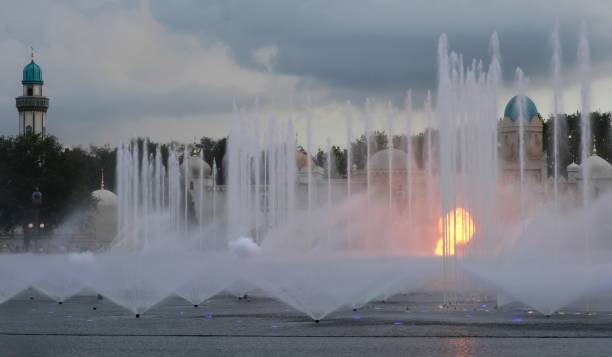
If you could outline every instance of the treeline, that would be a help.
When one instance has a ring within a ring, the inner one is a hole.
[[[43,204],[40,211],[41,219],[51,228],[56,226],[75,210],[91,208],[95,203],[89,194],[100,187],[101,175],[103,170],[106,188],[115,192],[116,166],[116,148],[108,146],[91,146],[86,149],[78,147],[65,147],[54,137],[41,138],[35,135],[13,137],[0,137],[0,231],[10,231],[17,227],[27,224],[30,212],[32,193],[37,190],[43,193]],[[559,124],[559,157],[560,173],[565,176],[565,169],[572,161],[580,163],[581,152],[580,113],[562,115]],[[612,162],[611,112],[594,112],[591,116],[592,140],[598,155],[608,161]],[[227,138],[215,139],[203,136],[198,143],[203,151],[204,159],[212,168],[216,161],[218,185],[224,184],[223,160],[226,152]],[[423,168],[426,154],[427,137],[430,133],[436,143],[437,131],[412,136],[410,142],[405,136],[398,135],[391,137],[391,147],[406,151],[409,142],[416,164]],[[331,177],[343,178],[347,176],[347,149],[334,145],[331,149]],[[366,166],[367,140],[364,134],[350,144],[352,166],[362,170]],[[174,142],[162,144],[139,138],[135,140],[142,154],[144,145],[148,145],[148,153],[154,153],[156,146],[160,146],[163,163],[167,163],[169,148],[174,147],[181,152],[184,144]],[[554,169],[553,142],[553,118],[545,119],[543,147],[548,153],[548,168],[551,175]],[[369,140],[371,153],[390,147],[389,136],[382,131],[375,131]],[[328,153],[326,149],[320,148],[312,156],[313,160],[327,172]]]
[[[566,167],[573,162],[580,164],[582,155],[581,132],[581,126],[580,111],[572,114],[565,114],[560,116],[558,128],[558,148],[559,171],[562,175],[566,175]],[[607,161],[612,163],[612,128],[611,121],[612,117],[611,112],[598,112],[591,113],[590,119],[590,125],[592,133],[592,145],[595,149],[598,155]],[[547,164],[549,176],[554,174],[554,118],[551,116],[545,120],[544,127],[544,136],[543,145],[548,154],[548,160]],[[589,151],[587,155],[592,154]]]
[[[41,138],[35,134],[13,137],[0,137],[0,231],[11,231],[16,227],[25,225],[31,220],[32,194],[36,191],[43,193],[43,204],[40,209],[40,221],[45,223],[49,228],[56,226],[75,210],[91,208],[95,203],[91,197],[91,192],[100,186],[101,174],[102,169],[112,174],[106,176],[109,183],[114,184],[114,174],[115,150],[108,147],[92,147],[88,149],[63,147],[54,137]]]
[[[50,136],[42,138],[38,135],[25,135],[13,137],[0,136],[0,232],[9,232],[20,226],[25,227],[32,219],[32,195],[36,190],[43,194],[42,205],[39,210],[39,219],[49,229],[56,227],[71,214],[79,210],[92,209],[95,204],[90,192],[100,188],[103,174],[105,188],[115,192],[116,170],[116,148],[108,146],[91,146],[87,148],[63,146],[55,137]],[[223,184],[223,171],[221,165],[225,152],[227,138],[216,140],[205,137],[200,140],[206,162],[213,167],[213,161],[217,162],[219,184]],[[149,152],[154,154],[156,146],[160,146],[163,163],[167,163],[169,148],[174,147],[181,151],[185,145],[174,142],[163,144],[156,143],[144,138],[139,138],[134,141],[138,146],[141,154],[144,145],[148,145]]]
[[[331,156],[326,149],[319,148],[314,156],[315,163],[327,171],[329,158],[331,158],[331,169],[329,170],[332,178],[342,178],[347,176],[347,166],[348,154],[347,149],[335,145],[330,147]],[[431,133],[427,131],[413,136],[408,141],[406,135],[393,135],[391,139],[393,148],[408,152],[408,145],[411,145],[410,150],[417,166],[423,167],[426,159],[426,154],[427,136],[431,134],[432,140],[433,142],[437,135],[437,131],[433,129]],[[364,169],[367,163],[368,141],[366,135],[363,134],[352,142],[350,147],[351,153],[351,167],[360,170]],[[375,131],[370,135],[370,154],[389,148],[389,135],[383,131]]]

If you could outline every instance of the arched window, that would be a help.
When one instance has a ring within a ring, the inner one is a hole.
[[[33,133],[33,129],[31,125],[27,125],[25,130],[26,134],[31,134]]]

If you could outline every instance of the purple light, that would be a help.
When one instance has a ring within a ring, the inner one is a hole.
[[[353,321],[354,320],[358,321],[361,320],[361,315],[357,314],[356,313],[353,317]]]
[[[399,320],[397,321],[396,321],[392,324],[396,326],[400,326],[404,325],[404,322]]]
[[[209,313],[208,313],[204,315],[203,314],[203,318],[206,320],[211,320],[213,317],[213,315]]]
[[[277,330],[275,329],[279,329],[281,327],[277,325],[271,325],[271,328]]]
[[[513,317],[512,320],[512,322],[516,323],[520,323],[524,321],[524,319],[520,317]]]

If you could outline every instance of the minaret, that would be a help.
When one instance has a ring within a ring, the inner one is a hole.
[[[39,66],[34,61],[34,52],[32,48],[31,62],[24,67],[22,84],[23,86],[23,92],[22,96],[16,98],[16,106],[19,113],[19,135],[26,135],[37,134],[46,137],[46,129],[47,111],[49,104],[49,99],[43,95],[43,83],[42,72]]]

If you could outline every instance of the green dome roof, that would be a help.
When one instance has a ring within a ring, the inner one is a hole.
[[[42,72],[40,66],[32,60],[31,62],[24,67],[23,72],[23,77],[22,84],[43,84]]]
[[[504,113],[504,117],[509,117],[511,120],[516,121],[522,113],[522,117],[530,121],[534,116],[538,115],[538,111],[536,106],[534,102],[530,98],[526,96],[524,98],[523,108],[519,109],[520,104],[518,96],[514,96],[506,105]]]

